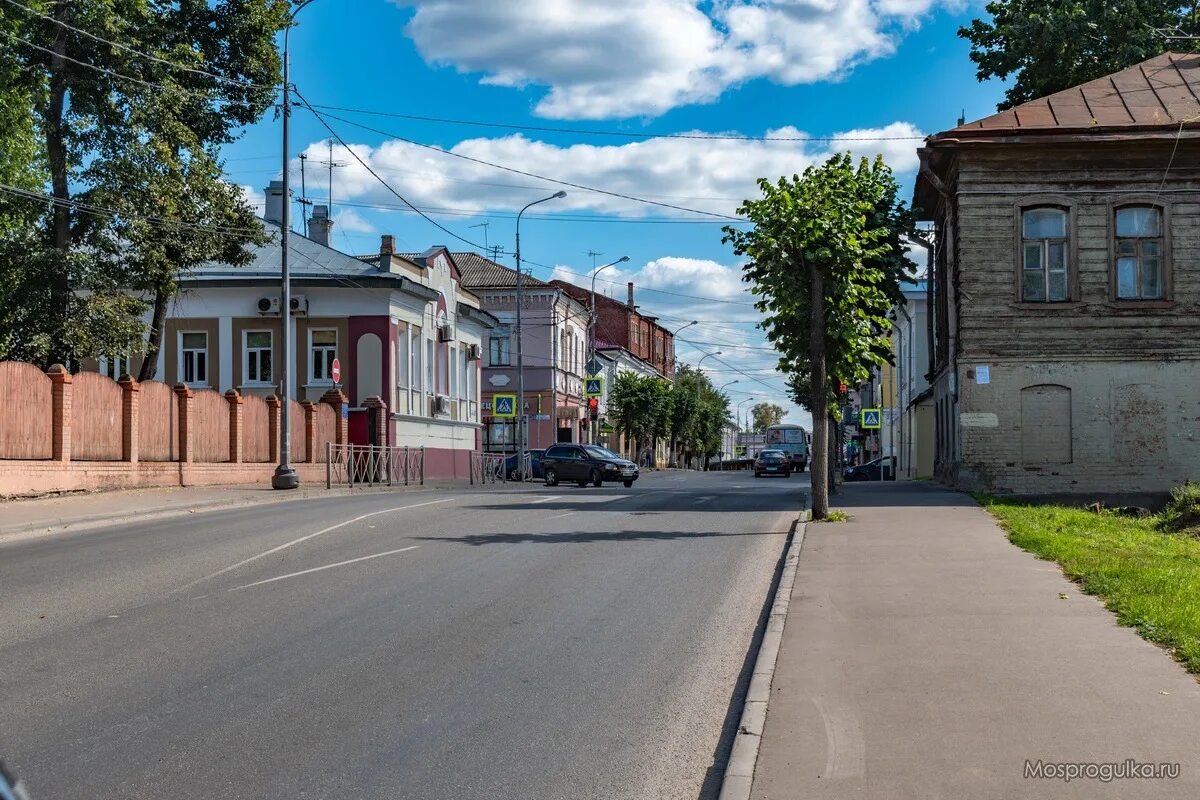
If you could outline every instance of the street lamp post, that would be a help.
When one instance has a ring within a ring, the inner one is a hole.
[[[585,367],[585,372],[592,372],[592,363],[595,359],[596,298],[595,291],[596,276],[603,270],[628,261],[629,257],[627,255],[595,269],[592,274],[590,297],[589,328],[588,336],[589,342],[587,365]],[[588,440],[594,444],[597,439],[595,427],[591,425],[589,419],[589,433]]]
[[[700,388],[699,375],[701,372],[701,368],[703,361],[710,357],[722,355],[721,349],[716,351],[703,355],[697,364],[696,370],[698,374],[697,378],[695,395],[696,397],[696,410],[699,411],[700,399]]]
[[[271,481],[273,489],[293,489],[299,486],[299,476],[290,464],[291,394],[290,366],[294,360],[294,333],[292,323],[289,251],[290,213],[289,165],[290,77],[290,63],[289,40],[290,30],[298,13],[315,0],[307,0],[292,11],[284,29],[281,105],[282,123],[282,184],[281,255],[281,323],[283,355],[279,370],[281,401],[280,439],[279,448],[280,460]]]
[[[522,272],[520,238],[520,220],[524,212],[534,205],[565,197],[567,192],[561,190],[552,195],[529,203],[522,208],[516,217],[516,245],[515,250],[516,272],[516,320],[518,391],[517,404],[518,468],[522,482],[526,479],[525,464],[527,426],[524,403],[523,343],[522,320]]]

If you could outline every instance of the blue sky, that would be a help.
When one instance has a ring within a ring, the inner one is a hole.
[[[446,155],[445,150],[536,174],[716,214],[729,214],[755,190],[754,179],[798,172],[838,148],[885,156],[910,193],[920,136],[952,127],[961,112],[970,120],[992,113],[1004,89],[999,83],[978,84],[957,27],[982,13],[982,2],[947,0],[532,0],[504,4],[489,0],[316,0],[302,12],[291,37],[292,81],[309,103],[357,110],[324,110],[328,124],[395,190],[463,239],[513,250],[515,209],[565,187]],[[638,304],[670,326],[700,319],[678,342],[679,357],[694,364],[702,352],[723,351],[704,365],[718,384],[739,381],[726,389],[734,403],[752,396],[786,406],[790,419],[804,423],[808,416],[787,401],[773,352],[766,347],[733,253],[721,243],[720,218],[629,201],[567,187],[568,198],[540,206],[522,220],[522,250],[535,276],[585,280],[595,250],[600,264],[628,255],[630,262],[604,272],[599,286],[623,297],[625,280],[635,281]],[[411,212],[388,208],[402,202],[338,145],[333,188],[334,246],[352,253],[374,252],[382,233],[394,234],[403,250],[422,250],[434,243],[475,250]],[[228,177],[260,201],[262,187],[281,173],[280,124],[269,116],[224,150]],[[320,203],[327,199],[327,131],[309,110],[295,109],[290,151],[299,195],[298,154],[308,152],[308,197]],[[569,129],[565,132],[519,130],[364,114],[360,111]],[[842,142],[664,138],[681,133],[798,139],[846,134]]]

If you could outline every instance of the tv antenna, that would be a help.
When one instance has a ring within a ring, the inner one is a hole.
[[[299,157],[301,164],[301,171],[302,189],[299,201],[301,205],[303,228],[302,226],[301,235],[307,235],[308,207],[314,204],[307,198],[306,189],[306,167],[307,155],[302,152]]]
[[[485,241],[484,248],[484,252],[490,252],[491,249],[488,245],[488,228],[491,223],[487,220],[474,225],[470,225],[469,228],[477,228],[482,227]]]
[[[330,217],[332,217],[333,206],[332,199],[332,188],[333,170],[336,168],[342,168],[347,166],[347,162],[333,161],[333,139],[328,140],[328,159],[320,163],[328,168],[328,184],[329,188],[328,201]]]

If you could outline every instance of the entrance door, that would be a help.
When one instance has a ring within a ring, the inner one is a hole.
[[[561,443],[570,443],[574,441],[573,432],[572,428],[568,427],[559,427],[557,430],[557,435],[556,442]]]

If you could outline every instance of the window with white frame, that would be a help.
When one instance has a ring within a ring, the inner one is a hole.
[[[435,344],[433,339],[425,339],[425,383],[426,391],[431,394],[436,393],[435,372]]]
[[[1022,300],[1029,302],[1061,302],[1069,299],[1068,278],[1068,255],[1067,212],[1061,208],[1041,207],[1022,210]]]
[[[332,372],[333,361],[337,358],[337,329],[321,329],[309,329],[310,369],[309,383],[320,384],[333,384]]]
[[[180,354],[178,370],[178,381],[190,385],[208,385],[208,332],[180,332],[179,336]]]
[[[490,336],[489,343],[489,366],[510,366],[510,339],[506,332]]]
[[[130,368],[130,359],[126,356],[101,356],[98,363],[100,373],[105,375],[115,381],[120,379],[124,375],[129,374]]]
[[[470,367],[468,356],[468,349],[469,345],[464,344],[459,353],[459,369],[458,396],[462,399],[467,399],[467,374]]]
[[[458,396],[459,358],[459,350],[457,345],[451,344],[447,346],[447,354],[446,358],[449,375],[449,389],[448,396],[454,398]]]
[[[1115,209],[1115,277],[1117,298],[1123,300],[1155,300],[1164,298],[1164,255],[1162,213],[1159,208],[1151,206],[1128,206]]]
[[[396,381],[399,387],[406,388],[409,386],[410,364],[410,352],[409,333],[407,329],[402,329],[398,335],[398,347]]]
[[[245,384],[270,385],[272,381],[272,331],[243,331],[243,378]]]
[[[421,381],[422,371],[422,354],[421,335],[422,331],[420,326],[411,326],[409,344],[411,356],[411,369],[409,385],[414,392],[420,393],[424,388]]]

